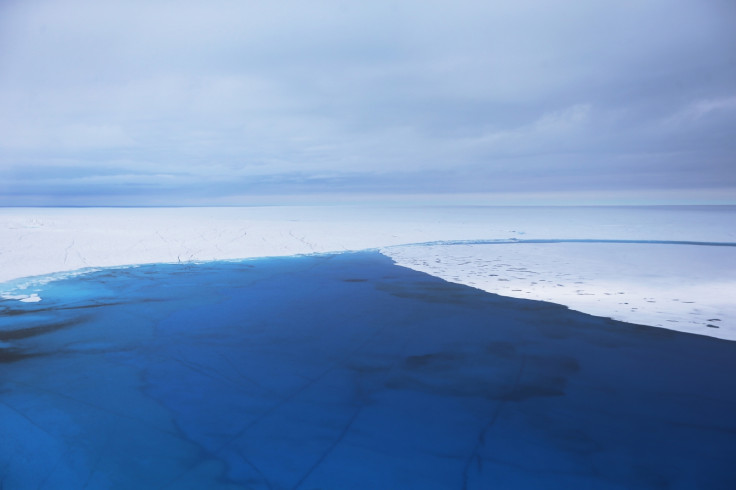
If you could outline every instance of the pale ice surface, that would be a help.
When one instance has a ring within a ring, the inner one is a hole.
[[[523,243],[440,245],[427,242],[448,241],[553,239],[682,241],[736,243],[736,207],[538,207],[333,205],[220,208],[0,208],[0,284],[0,293],[7,298],[38,302],[42,275],[93,268],[163,262],[189,262],[344,251],[377,248],[401,265],[498,294],[556,302],[587,313],[648,325],[736,340],[736,246],[723,246],[643,243]]]
[[[382,251],[401,265],[437,276],[449,281],[468,285],[505,296],[547,301],[566,305],[574,310],[624,321],[729,339],[736,339],[736,247],[637,243],[502,243],[423,246],[419,247],[405,246],[387,248]]]

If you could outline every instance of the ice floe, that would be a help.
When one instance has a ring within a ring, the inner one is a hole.
[[[431,274],[449,281],[468,285],[505,296],[547,301],[566,305],[578,311],[635,323],[736,340],[736,247],[662,244],[654,243],[519,243],[407,246],[389,247],[381,250],[400,265]]]

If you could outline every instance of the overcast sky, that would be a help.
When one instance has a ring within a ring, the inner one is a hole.
[[[112,204],[240,204],[288,194],[392,195],[473,193],[500,202],[736,202],[736,2],[730,0],[381,1],[74,1],[0,0],[0,205]]]

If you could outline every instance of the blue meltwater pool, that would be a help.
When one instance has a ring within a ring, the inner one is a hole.
[[[154,265],[101,271],[46,283],[39,303],[0,302],[0,489],[435,489],[736,489],[736,343],[593,317],[552,304],[500,297],[399,267],[378,253],[365,252],[192,265]]]

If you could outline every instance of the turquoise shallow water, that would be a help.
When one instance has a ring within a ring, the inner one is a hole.
[[[193,265],[160,265],[105,270],[45,285],[41,303],[0,302],[0,489],[35,488],[348,489],[625,488],[736,489],[736,343],[592,317],[551,304],[504,298],[395,266],[380,254],[370,252]]]

